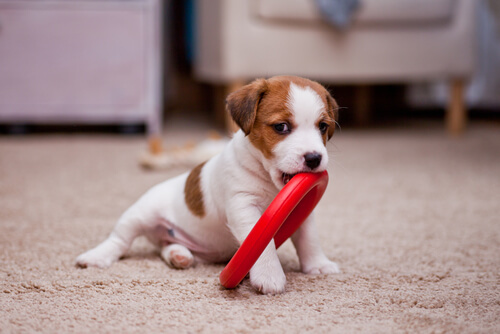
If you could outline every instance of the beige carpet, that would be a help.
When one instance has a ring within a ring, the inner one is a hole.
[[[151,185],[183,171],[145,172],[137,166],[137,155],[144,147],[143,138],[108,135],[0,137],[0,333],[110,333],[332,333],[402,333],[500,333],[500,126],[491,124],[474,124],[463,139],[448,139],[438,124],[423,125],[362,131],[345,130],[336,134],[330,149],[332,156],[329,188],[317,210],[322,244],[328,256],[337,261],[343,272],[333,276],[307,276],[298,272],[298,263],[289,242],[279,251],[288,278],[287,293],[277,296],[265,296],[254,293],[247,280],[237,289],[228,292],[219,285],[218,275],[224,266],[199,264],[194,268],[183,271],[169,269],[145,240],[137,240],[127,257],[107,270],[77,269],[74,265],[75,257],[104,239],[111,230],[118,216]],[[203,137],[198,128],[182,133],[182,126],[173,126],[166,130],[165,141],[172,144]]]

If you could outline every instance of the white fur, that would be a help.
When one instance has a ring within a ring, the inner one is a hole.
[[[179,226],[201,246],[218,254],[214,261],[228,261],[247,236],[268,205],[283,186],[281,172],[294,173],[305,171],[303,154],[314,151],[322,154],[323,158],[320,165],[315,171],[325,170],[328,161],[321,135],[315,124],[325,107],[316,92],[309,88],[303,89],[291,84],[288,105],[294,115],[298,127],[274,148],[274,158],[268,160],[249,140],[240,129],[222,152],[207,162],[201,172],[201,186],[203,195],[205,214],[203,218],[196,217],[188,208],[184,200],[184,188],[188,173],[166,181],[152,188],[122,215],[110,236],[103,243],[77,257],[77,264],[83,267],[91,266],[106,267],[123,256],[137,236],[146,235],[152,243],[161,244],[156,231],[161,220],[167,220]],[[319,245],[312,214],[292,238],[298,254],[302,270],[306,273],[316,274],[338,272],[337,265],[326,258]],[[285,289],[286,279],[273,242],[271,242],[250,271],[250,281],[255,288],[263,293],[282,293]],[[186,247],[174,244],[163,248],[161,254],[167,263],[177,268],[185,268],[192,264],[191,254]]]

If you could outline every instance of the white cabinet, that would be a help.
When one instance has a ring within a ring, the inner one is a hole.
[[[160,0],[111,0],[101,1],[69,0],[0,0],[0,123],[42,123],[117,124],[146,123],[150,132],[159,132],[161,121],[161,49]]]

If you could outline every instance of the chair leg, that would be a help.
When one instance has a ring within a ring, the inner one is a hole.
[[[453,136],[457,136],[461,135],[464,131],[466,126],[467,120],[467,112],[465,104],[465,84],[464,80],[460,79],[452,79],[450,87],[450,95],[448,103],[448,108],[446,116],[446,126],[449,134]]]

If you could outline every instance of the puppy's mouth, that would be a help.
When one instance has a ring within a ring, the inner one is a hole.
[[[299,173],[292,174],[282,173],[282,178],[283,184],[285,184],[286,185],[294,176],[298,174]]]

